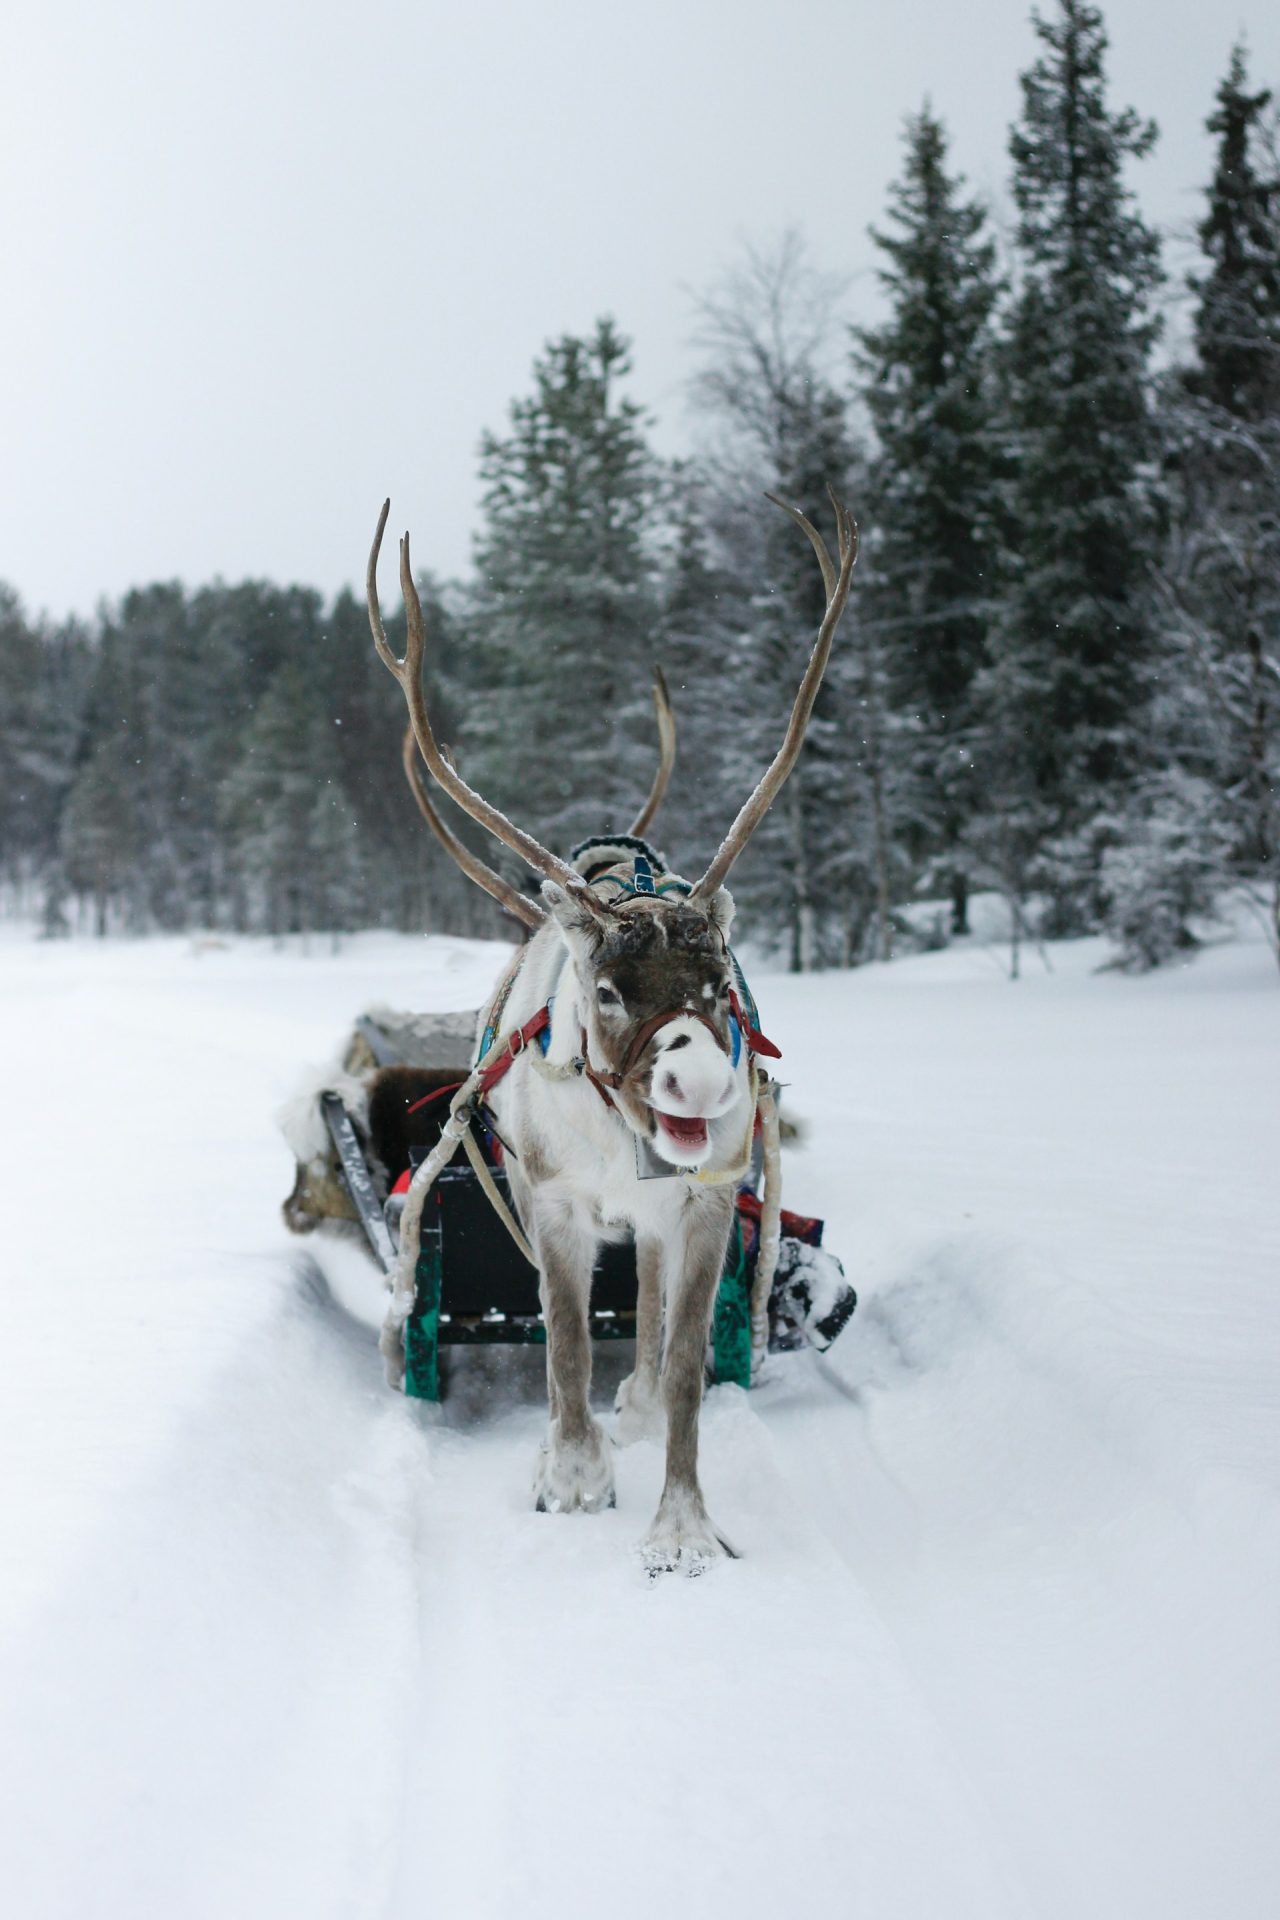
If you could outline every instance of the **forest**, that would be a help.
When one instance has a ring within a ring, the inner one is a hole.
[[[906,120],[897,178],[874,234],[881,286],[873,323],[855,324],[798,230],[754,249],[697,298],[690,393],[697,436],[687,459],[660,459],[649,414],[627,395],[632,347],[618,318],[545,343],[503,427],[480,441],[482,508],[470,578],[420,578],[430,637],[429,699],[469,781],[552,847],[627,825],[649,785],[656,753],[650,676],[663,666],[680,726],[679,764],[654,836],[678,869],[700,870],[776,746],[824,601],[813,555],[766,489],[831,529],[828,483],[851,503],[862,533],[855,588],[800,765],[734,878],[745,928],[794,970],[851,965],[965,934],[973,893],[1002,895],[1018,942],[1106,930],[1123,965],[1151,968],[1192,947],[1226,896],[1251,901],[1280,954],[1280,170],[1276,108],[1240,43],[1204,103],[1214,162],[1200,202],[1193,271],[1174,277],[1134,186],[1158,129],[1109,95],[1103,15],[1080,0],[1046,6],[1009,141],[1008,232],[952,165],[945,122],[928,102]],[[363,598],[253,581],[142,585],[89,621],[38,621],[0,584],[0,891],[48,935],[195,929],[291,934],[384,926],[492,935],[504,925],[426,834],[400,772],[403,699],[373,652]],[[364,553],[380,502],[352,502],[353,560]],[[383,606],[399,606],[384,556]]]

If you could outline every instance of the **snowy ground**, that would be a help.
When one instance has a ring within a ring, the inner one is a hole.
[[[1095,972],[1097,947],[1059,947],[1014,987],[980,949],[818,979],[753,981],[812,1136],[787,1162],[792,1202],[825,1214],[864,1303],[831,1357],[787,1356],[757,1392],[713,1391],[704,1418],[704,1475],[712,1513],[744,1555],[700,1581],[646,1584],[630,1552],[655,1503],[661,1462],[648,1447],[620,1455],[618,1511],[593,1518],[534,1516],[525,1493],[540,1422],[540,1356],[514,1352],[460,1368],[442,1420],[386,1393],[370,1328],[377,1290],[353,1260],[316,1262],[277,1219],[291,1169],[270,1117],[305,1063],[324,1058],[362,1004],[473,1005],[500,955],[473,943],[361,937],[338,956],[175,942],[47,947],[0,929],[5,1227],[0,1295],[0,1910],[21,1920],[311,1920],[370,1915],[486,1920],[684,1915],[867,1915],[869,1920],[1170,1920],[1274,1915],[1280,1854],[1280,986],[1263,947],[1243,940],[1143,982]],[[617,1352],[601,1357],[602,1406],[621,1368]]]

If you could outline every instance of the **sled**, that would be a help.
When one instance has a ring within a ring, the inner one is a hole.
[[[467,1075],[474,1015],[410,1016],[379,1009],[358,1019],[340,1068],[288,1110],[283,1123],[300,1161],[293,1191],[284,1206],[285,1221],[295,1233],[323,1228],[357,1238],[390,1279],[400,1258],[395,1191],[436,1142],[452,1088]],[[536,1270],[522,1254],[470,1164],[454,1162],[437,1175],[423,1212],[415,1261],[415,1298],[405,1329],[405,1393],[433,1402],[441,1397],[440,1349],[445,1346],[545,1342]],[[830,1347],[853,1315],[857,1300],[837,1259],[822,1246],[823,1222],[783,1211],[779,1254],[768,1304],[769,1351]],[[748,1387],[752,1381],[751,1286],[759,1247],[758,1169],[741,1190],[714,1312],[708,1358],[713,1379]],[[594,1340],[634,1339],[638,1279],[632,1243],[603,1244],[591,1288],[590,1329]],[[512,1206],[500,1143],[487,1131],[480,1141],[485,1167],[504,1207]]]

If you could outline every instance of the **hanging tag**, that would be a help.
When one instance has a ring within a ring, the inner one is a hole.
[[[659,1155],[647,1137],[636,1133],[635,1140],[637,1177],[640,1181],[674,1177],[682,1171]]]

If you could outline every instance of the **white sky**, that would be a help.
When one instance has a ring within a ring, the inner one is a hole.
[[[853,301],[873,299],[868,221],[883,219],[886,186],[901,167],[901,119],[928,94],[953,133],[953,160],[992,198],[1005,193],[1005,139],[1033,44],[1027,0],[696,0],[606,4],[293,0],[64,4],[10,8],[0,71],[0,577],[55,616],[155,578],[267,577],[333,589],[359,580],[380,499],[391,492],[394,525],[413,527],[417,562],[448,575],[465,569],[477,505],[476,446],[483,427],[499,428],[544,339],[611,311],[635,342],[634,393],[662,415],[659,446],[680,450],[691,322],[687,287],[706,285],[746,237],[765,244],[790,222],[804,224],[816,263],[853,275]],[[1112,99],[1158,117],[1163,139],[1138,176],[1144,208],[1164,227],[1197,217],[1210,154],[1201,126],[1236,32],[1248,31],[1255,79],[1280,83],[1280,9],[1259,0],[1110,0]]]

